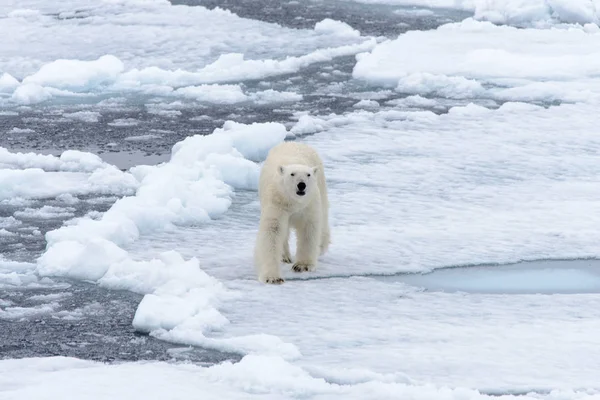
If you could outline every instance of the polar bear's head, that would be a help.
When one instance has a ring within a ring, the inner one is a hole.
[[[316,175],[318,171],[317,167],[311,167],[299,164],[292,164],[279,166],[279,172],[281,176],[282,188],[287,197],[290,199],[298,201],[302,201],[311,197],[316,192],[318,188],[317,186]]]

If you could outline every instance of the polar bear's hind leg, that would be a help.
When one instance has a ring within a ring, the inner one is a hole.
[[[283,251],[282,262],[289,264],[292,263],[292,259],[290,250],[289,245],[289,235],[290,231],[288,223],[288,228],[286,231],[283,241]]]

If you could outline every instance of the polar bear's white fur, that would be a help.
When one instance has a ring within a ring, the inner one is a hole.
[[[296,259],[292,268],[295,272],[312,271],[316,269],[318,256],[325,253],[330,243],[330,233],[328,217],[329,206],[323,164],[317,152],[311,147],[305,144],[294,142],[284,142],[271,149],[261,170],[259,185],[259,194],[261,209],[260,223],[255,246],[254,258],[259,280],[265,283],[279,284],[284,282],[280,272],[280,262],[292,263],[288,240],[290,229],[295,228],[297,236],[297,246]]]

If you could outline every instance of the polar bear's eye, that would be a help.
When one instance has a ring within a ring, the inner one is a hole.
[[[312,175],[309,173],[308,172],[307,177],[310,177]]]
[[[295,173],[291,173],[291,176],[295,176]]]

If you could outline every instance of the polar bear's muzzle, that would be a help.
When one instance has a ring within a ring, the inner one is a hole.
[[[306,184],[303,182],[299,182],[297,185],[297,190],[296,194],[300,196],[304,196],[306,193],[305,194]]]

